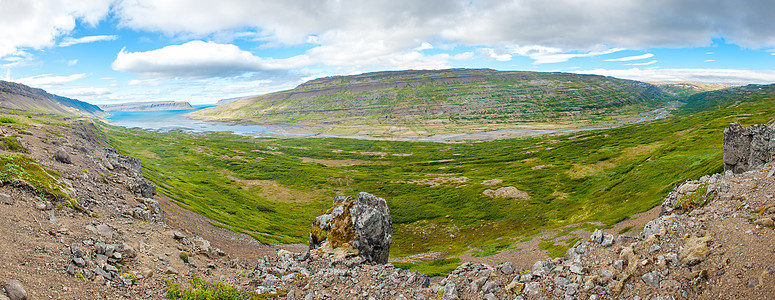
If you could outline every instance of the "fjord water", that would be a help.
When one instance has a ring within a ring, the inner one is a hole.
[[[275,125],[257,125],[219,122],[205,121],[188,118],[182,115],[184,114],[199,110],[211,106],[200,106],[196,109],[186,110],[150,111],[128,112],[123,112],[113,111],[108,119],[112,121],[112,125],[120,126],[130,128],[136,128],[160,132],[179,131],[190,133],[219,132],[231,132],[236,134],[260,137],[267,136],[289,136],[298,134],[287,131],[290,129],[295,129],[297,126]]]

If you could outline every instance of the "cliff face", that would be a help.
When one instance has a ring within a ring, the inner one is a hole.
[[[737,174],[760,168],[775,157],[775,128],[765,125],[755,125],[745,128],[738,123],[731,123],[724,131],[724,170],[731,170]]]
[[[121,112],[138,111],[156,111],[177,110],[181,110],[196,109],[187,102],[165,101],[159,101],[155,102],[135,102],[116,104],[107,104],[99,105],[100,108],[106,111],[117,111]]]
[[[77,100],[51,94],[41,89],[33,88],[22,84],[4,81],[0,81],[0,107],[4,108],[25,110],[40,111],[67,115],[90,116],[102,116],[106,115],[104,111],[97,106]]]

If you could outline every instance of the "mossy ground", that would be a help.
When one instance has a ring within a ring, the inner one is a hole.
[[[48,196],[63,199],[70,199],[57,179],[59,176],[55,172],[48,170],[43,166],[34,161],[28,156],[21,154],[0,154],[0,182],[9,182],[13,184],[25,182],[43,196]]]

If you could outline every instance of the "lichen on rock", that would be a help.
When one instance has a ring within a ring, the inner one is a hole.
[[[383,264],[387,262],[389,252],[392,239],[392,225],[389,210],[385,200],[367,193],[360,192],[356,201],[350,197],[339,196],[334,198],[332,206],[326,213],[315,218],[312,224],[309,235],[309,248],[311,254],[318,257],[338,259],[356,256],[360,257],[366,262],[373,262]]]

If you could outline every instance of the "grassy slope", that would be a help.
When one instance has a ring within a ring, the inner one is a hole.
[[[20,135],[4,133],[0,135],[0,182],[17,186],[26,186],[32,189],[42,198],[61,201],[66,200],[70,203],[75,204],[67,193],[66,188],[59,179],[61,175],[48,169],[25,154],[30,152],[19,142]],[[27,136],[33,134],[26,130],[37,124],[58,124],[63,116],[56,114],[50,114],[34,113],[29,111],[0,108],[0,131],[7,132],[12,128]]]
[[[482,131],[519,126],[559,126],[574,127],[607,121],[655,108],[668,100],[669,96],[656,86],[645,83],[600,76],[560,73],[508,72],[480,69],[454,69],[452,70],[381,72],[350,76],[328,77],[307,82],[292,90],[255,97],[191,113],[194,117],[215,120],[269,124],[323,125],[332,128],[331,133],[355,133],[375,136],[386,135],[428,135],[437,133]]]
[[[775,114],[775,88],[755,86],[700,94],[690,97],[677,116],[664,120],[562,136],[453,144],[376,141],[344,139],[257,139],[225,134],[190,135],[177,133],[160,134],[105,126],[101,126],[115,147],[143,159],[146,176],[158,184],[161,190],[194,211],[238,229],[267,233],[251,235],[264,242],[305,242],[310,221],[329,206],[332,196],[367,191],[387,199],[393,216],[395,234],[391,256],[396,257],[433,250],[460,253],[473,247],[498,249],[514,238],[533,234],[542,229],[583,222],[597,221],[612,224],[658,204],[677,182],[722,170],[722,130],[732,121],[746,125],[769,122]],[[482,190],[512,185],[532,196],[531,200],[493,199],[481,196]],[[398,182],[438,178],[439,177],[467,177],[467,182],[434,186]],[[504,182],[493,186],[481,185],[481,181],[498,178]]]

